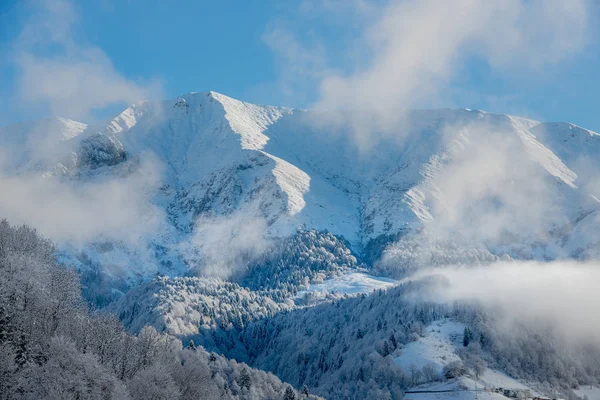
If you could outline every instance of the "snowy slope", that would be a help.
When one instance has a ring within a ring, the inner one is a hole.
[[[424,335],[416,341],[408,344],[401,350],[401,354],[393,361],[407,372],[416,367],[420,370],[427,365],[433,365],[437,374],[441,374],[444,367],[453,362],[462,362],[457,352],[462,346],[462,335],[466,325],[449,319],[445,319],[433,323],[427,327]],[[502,371],[486,368],[484,372],[477,378],[468,374],[455,379],[415,386],[412,391],[425,391],[431,393],[407,393],[406,398],[411,399],[425,399],[429,400],[436,399],[471,399],[475,398],[500,400],[508,398],[496,391],[500,389],[526,391],[531,395],[539,395],[527,385],[510,377]]]
[[[418,340],[407,345],[401,350],[401,355],[395,359],[396,364],[407,370],[412,364],[421,369],[429,363],[435,365],[437,373],[441,375],[443,367],[454,361],[460,361],[460,357],[456,353],[456,349],[462,338],[463,330],[466,328],[464,324],[450,320],[446,320],[435,323],[428,327],[425,335]]]
[[[530,202],[539,210],[534,230],[519,226],[507,234],[507,221],[497,231],[504,239],[498,243],[486,237],[485,247],[495,253],[551,258],[571,256],[584,258],[594,254],[600,241],[596,213],[599,204],[594,181],[600,135],[569,124],[545,124],[514,117],[471,110],[412,110],[397,134],[375,134],[369,150],[359,148],[345,133],[314,123],[314,115],[309,111],[250,104],[213,92],[188,94],[169,101],[136,103],[119,114],[105,126],[89,128],[84,124],[60,119],[6,128],[0,131],[0,148],[18,145],[11,172],[23,166],[42,165],[42,172],[66,176],[74,186],[106,176],[125,177],[145,162],[157,165],[161,173],[159,184],[147,188],[148,202],[162,210],[162,223],[150,236],[142,238],[150,247],[162,250],[141,256],[125,245],[114,246],[114,250],[99,252],[89,249],[86,253],[97,261],[109,260],[127,275],[179,274],[203,257],[193,248],[197,221],[244,216],[264,220],[267,236],[288,236],[300,227],[331,232],[348,240],[355,252],[361,253],[372,241],[433,227],[448,232],[460,231],[467,241],[480,235],[463,228],[499,222],[480,218],[479,210],[501,206],[517,225],[532,210],[518,210],[509,198]],[[473,181],[454,182],[458,167],[476,171],[494,160],[470,158],[484,148],[494,148],[499,142],[508,156],[501,160],[504,170],[491,176],[488,191],[472,194],[486,176],[472,176]],[[32,153],[26,144],[35,139],[40,126],[46,127],[53,142],[59,143],[57,151]],[[535,250],[510,247],[514,245],[539,247]]]

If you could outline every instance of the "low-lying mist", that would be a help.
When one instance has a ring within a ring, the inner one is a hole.
[[[0,185],[2,192],[0,199],[0,216],[15,224],[27,224],[37,229],[44,235],[59,243],[67,242],[78,246],[97,240],[109,240],[120,241],[132,246],[139,244],[139,239],[148,233],[153,232],[165,221],[164,212],[150,202],[150,196],[160,181],[161,165],[148,156],[124,176],[114,175],[98,176],[85,181],[59,176],[44,176],[34,173],[27,173],[15,175],[0,170]]]
[[[565,261],[545,263],[536,262],[515,261],[511,262],[499,262],[481,266],[448,267],[421,270],[406,280],[420,280],[430,278],[434,284],[424,295],[427,300],[452,303],[456,301],[476,303],[495,314],[500,322],[499,329],[510,329],[516,323],[531,327],[549,327],[559,334],[566,342],[575,345],[588,345],[600,346],[600,336],[597,331],[600,326],[600,314],[598,310],[598,286],[600,282],[600,263],[596,262],[583,263],[572,261]]]

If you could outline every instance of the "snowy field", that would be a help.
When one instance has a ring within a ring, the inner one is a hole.
[[[472,389],[472,387],[467,387],[463,381],[459,382],[455,381],[447,385],[443,383],[418,388],[424,390],[457,390],[453,392],[433,393],[407,393],[404,398],[407,400],[445,400],[449,399],[454,400],[470,400],[474,399],[485,400],[505,400],[508,398],[498,393],[481,391],[474,392],[476,391],[466,391],[465,388]]]
[[[352,295],[367,294],[379,289],[386,289],[395,286],[398,282],[392,279],[382,277],[378,277],[361,273],[351,273],[331,279],[324,280],[323,283],[311,284],[309,288],[303,291],[299,291],[296,297],[300,299],[306,295],[311,294],[317,297],[325,296],[327,294],[343,294]]]
[[[409,343],[401,351],[401,355],[394,360],[396,364],[406,370],[409,366],[414,365],[420,368],[428,364],[433,363],[436,367],[437,372],[441,374],[442,368],[451,362],[461,360],[456,353],[455,346],[461,342],[465,326],[464,324],[450,320],[443,320],[435,323],[427,327],[425,336],[414,342]]]
[[[586,398],[586,396],[588,400],[600,400],[600,387],[587,386],[583,386],[579,389],[574,391],[576,395],[582,398]]]
[[[418,340],[408,344],[402,349],[400,355],[393,361],[399,366],[408,371],[412,364],[420,369],[429,364],[434,365],[438,373],[442,373],[443,367],[454,361],[461,361],[456,351],[462,344],[462,340],[465,324],[447,319],[432,324],[427,327],[425,335]],[[439,382],[417,386],[412,390],[427,391],[437,391],[450,390],[455,392],[431,393],[408,393],[405,398],[419,400],[448,399],[456,399],[460,400],[473,399],[494,400],[506,399],[506,397],[498,393],[484,391],[484,388],[496,388],[529,390],[534,395],[535,391],[518,381],[499,371],[487,368],[477,381],[470,377],[464,376],[457,380]]]

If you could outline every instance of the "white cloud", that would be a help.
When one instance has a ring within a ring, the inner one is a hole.
[[[302,85],[306,81],[320,78],[324,76],[326,69],[325,57],[324,53],[325,49],[317,41],[312,48],[308,48],[287,30],[276,26],[271,26],[263,35],[263,41],[275,52],[283,56],[278,58],[279,68],[281,72],[278,83],[280,90],[285,98],[304,97]]]
[[[452,138],[447,145],[446,159],[440,160],[443,166],[431,174],[419,188],[426,196],[426,205],[434,220],[426,224],[428,233],[437,239],[457,239],[457,235],[471,243],[482,243],[489,241],[501,242],[502,235],[509,233],[530,241],[540,238],[553,226],[565,224],[569,221],[564,195],[569,189],[566,182],[570,182],[572,172],[565,167],[560,177],[566,181],[561,183],[543,165],[559,165],[560,161],[553,154],[544,152],[536,146],[529,148],[515,132],[485,123],[446,128]]]
[[[316,82],[319,94],[315,107],[329,112],[320,114],[319,118],[329,117],[329,122],[349,126],[361,146],[368,148],[373,131],[392,132],[397,135],[402,134],[398,126],[402,119],[401,108],[436,104],[452,86],[457,75],[470,59],[477,57],[488,63],[495,72],[511,74],[517,71],[539,71],[572,56],[584,48],[588,36],[591,8],[588,0],[577,0],[566,2],[558,0],[511,0],[496,2],[481,0],[446,1],[442,0],[390,0],[385,2],[367,1],[344,2],[330,1],[321,3],[320,9],[313,1],[304,2],[301,8],[314,14],[325,13],[333,20],[332,25],[341,26],[340,18],[344,18],[348,26],[357,25],[360,30],[344,43],[346,47],[340,56],[340,51],[334,52],[336,60],[327,59],[325,76],[313,76],[313,82],[307,82],[306,76],[296,75],[306,86]],[[300,57],[307,58],[307,48],[300,46],[274,47],[282,59],[292,63]],[[331,53],[332,48],[319,49],[321,54]]]
[[[475,301],[489,310],[494,310],[496,316],[502,315],[506,318],[503,322],[507,328],[513,322],[536,326],[551,325],[566,339],[572,343],[592,341],[595,345],[600,345],[600,338],[597,333],[600,326],[600,315],[597,311],[597,284],[600,280],[600,265],[596,262],[584,264],[568,261],[549,263],[521,262],[496,263],[487,266],[446,268],[422,271],[408,279],[421,279],[434,276],[443,278],[430,293],[432,300],[445,302],[462,301]]]
[[[250,212],[241,210],[230,215],[220,216],[201,216],[196,220],[194,234],[190,241],[180,244],[190,259],[190,251],[199,253],[200,261],[195,271],[201,275],[226,279],[239,272],[252,261],[264,253],[272,243],[267,237],[267,222],[261,218],[253,217]]]
[[[43,107],[53,114],[79,119],[88,119],[93,111],[116,105],[125,105],[151,97],[161,89],[157,83],[142,84],[125,77],[118,72],[107,55],[99,48],[79,39],[82,35],[78,32],[79,17],[73,5],[68,0],[45,0],[32,3],[32,14],[22,31],[13,53],[14,62],[18,70],[17,96],[24,105],[34,105]]]
[[[0,172],[0,185],[2,192],[0,199],[0,216],[7,219],[14,224],[27,224],[37,229],[43,234],[60,244],[68,243],[77,246],[97,240],[111,240],[122,241],[133,247],[142,244],[140,240],[145,234],[154,232],[165,220],[164,212],[149,202],[149,193],[156,189],[162,174],[159,165],[150,155],[146,155],[143,162],[130,174],[123,176],[98,176],[87,181],[72,181],[55,177],[44,177],[31,174],[11,175]]]

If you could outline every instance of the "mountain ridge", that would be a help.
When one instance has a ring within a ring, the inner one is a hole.
[[[98,176],[119,177],[139,168],[140,161],[151,160],[160,166],[159,182],[145,195],[165,218],[155,234],[143,240],[166,248],[171,263],[178,263],[179,267],[169,270],[149,268],[169,274],[180,273],[199,260],[193,245],[180,245],[195,237],[198,225],[210,221],[235,217],[247,224],[248,218],[264,220],[264,233],[272,238],[290,236],[299,228],[329,231],[348,240],[355,252],[362,253],[369,244],[383,237],[393,238],[439,225],[449,232],[464,230],[462,220],[483,217],[466,208],[507,207],[509,213],[514,211],[503,190],[531,197],[546,197],[544,207],[553,210],[558,217],[537,228],[549,231],[571,223],[576,227],[583,214],[594,216],[600,194],[589,193],[591,174],[578,163],[580,154],[588,157],[600,144],[600,134],[566,123],[544,123],[512,116],[467,109],[407,110],[404,123],[394,132],[372,133],[373,142],[366,152],[357,145],[344,127],[315,123],[312,111],[251,104],[212,91],[186,94],[167,101],[137,103],[125,109],[103,127],[72,124],[84,129],[59,143],[61,160],[54,162],[42,152],[44,163],[32,157],[29,161],[30,169],[64,177],[70,185],[77,186]],[[497,147],[503,152],[497,162],[507,171],[491,171],[485,191],[470,196],[475,180],[487,177],[472,176],[473,182],[452,182],[453,168],[468,171],[486,168],[485,156],[492,155]],[[555,257],[562,252],[558,239],[548,237],[540,239],[536,231],[511,232],[526,237],[529,244],[544,239],[553,249],[544,256]],[[591,241],[580,234],[585,246],[596,246],[596,237]],[[576,243],[565,252],[573,255],[580,244]],[[101,261],[107,254],[91,253]],[[506,252],[506,245],[490,247]],[[452,215],[457,208],[466,215]],[[593,159],[588,162],[596,169],[597,164]],[[129,260],[121,262],[127,269]],[[529,192],[529,186],[540,186]]]

